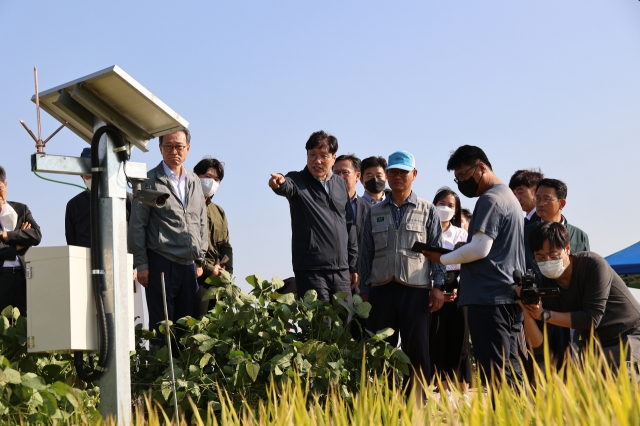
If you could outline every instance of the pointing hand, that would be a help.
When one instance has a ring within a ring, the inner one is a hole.
[[[279,174],[271,174],[271,177],[269,181],[269,186],[273,189],[278,189],[281,185],[285,183],[285,178],[283,175]]]

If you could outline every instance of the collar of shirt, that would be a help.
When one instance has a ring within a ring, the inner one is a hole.
[[[167,164],[163,161],[162,162],[163,168],[165,172],[168,177],[176,182],[181,182],[186,180],[186,173],[184,169],[184,166],[181,165],[181,176],[179,179],[178,176],[174,171],[169,168]]]
[[[396,230],[399,229],[400,224],[410,204],[417,205],[417,196],[412,191],[409,197],[403,202],[401,206],[397,206],[393,201],[392,196],[390,196],[383,201],[382,204],[386,203],[389,204],[391,213],[393,218]]]
[[[391,193],[388,198],[384,198],[386,199],[381,202],[386,202],[392,204],[393,206],[400,207],[408,203],[415,205],[417,205],[417,195],[412,191],[408,198],[403,202],[401,206],[397,206],[393,200]]]
[[[186,171],[181,164],[181,176],[182,177],[178,178],[177,174],[168,167],[164,161],[162,163],[165,172],[170,181],[178,195],[179,199],[184,207],[186,199],[185,197],[186,191],[186,185],[187,175]]]
[[[382,197],[378,200],[374,198],[369,194],[365,191],[365,193],[361,197],[371,205],[374,205],[381,202],[385,200],[386,197],[384,192],[382,193]]]
[[[527,220],[530,220],[532,217],[536,212],[536,208],[534,206],[534,209],[525,216]]]
[[[560,223],[566,227],[568,222],[567,221],[565,217],[563,216],[565,215],[561,215],[561,219]],[[548,222],[546,221],[541,219],[541,222]]]
[[[327,193],[328,195],[329,193],[329,191],[328,182],[332,176],[332,172],[330,171],[324,181],[314,176],[315,179],[319,182],[320,182],[323,187]]]

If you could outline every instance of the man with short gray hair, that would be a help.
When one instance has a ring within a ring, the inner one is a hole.
[[[169,320],[174,321],[182,317],[194,315],[197,286],[196,278],[203,274],[202,264],[208,245],[206,206],[199,177],[182,166],[190,149],[190,132],[185,129],[160,137],[159,148],[164,161],[148,172],[148,178],[144,185],[149,189],[170,194],[163,207],[153,208],[134,199],[129,226],[129,248],[134,256],[134,266],[137,270],[138,281],[145,287],[149,314],[149,324],[157,329],[158,323],[164,319],[164,313],[160,273],[164,273]]]

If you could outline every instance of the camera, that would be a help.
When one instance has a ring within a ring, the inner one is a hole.
[[[452,294],[454,290],[455,289],[459,287],[458,279],[459,271],[447,271],[446,275],[445,276],[445,292],[449,294]]]
[[[555,297],[559,296],[559,289],[556,287],[550,287],[544,288],[538,287],[536,281],[537,281],[535,273],[531,270],[529,270],[523,275],[522,271],[516,270],[513,273],[514,284],[522,287],[520,295],[516,300],[522,300],[522,304],[537,304],[540,298],[545,297]]]
[[[137,196],[139,202],[153,207],[159,208],[164,206],[170,194],[158,191],[147,189],[142,189],[138,191]]]
[[[133,187],[133,194],[136,199],[141,203],[152,207],[159,208],[163,207],[170,195],[170,194],[159,191],[148,189],[142,189],[142,185],[145,179],[130,179]]]

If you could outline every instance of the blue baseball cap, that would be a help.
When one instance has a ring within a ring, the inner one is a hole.
[[[84,148],[80,156],[82,158],[91,158],[91,149],[90,147],[88,148]]]
[[[409,171],[413,171],[415,168],[415,160],[414,156],[410,153],[406,151],[397,151],[389,156],[388,165],[386,170],[393,169],[400,169]]]

